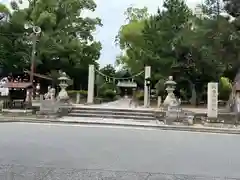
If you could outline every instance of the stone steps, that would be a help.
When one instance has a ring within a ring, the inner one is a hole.
[[[106,106],[99,107],[95,106],[73,106],[73,109],[76,110],[95,110],[104,111],[121,112],[135,112],[146,113],[161,112],[160,110],[151,109],[143,108],[139,107],[135,108],[128,107],[124,108],[120,107],[122,108],[108,106],[104,107]]]
[[[90,114],[89,113],[101,114],[105,113],[103,114],[114,114],[112,115],[117,114],[125,115],[127,114],[136,115],[147,116],[151,115],[150,116],[154,113],[152,112],[143,112],[127,111],[119,111],[121,110],[117,111],[107,110],[91,109],[74,109],[70,112],[77,113],[86,113]]]
[[[88,113],[84,113],[80,114],[76,113],[70,113],[69,116],[78,117],[95,117],[102,118],[117,119],[129,119],[144,120],[157,120],[153,117],[149,116],[150,117],[144,116],[136,116],[138,115],[132,116],[128,115],[114,114],[97,114],[91,113],[93,114]]]
[[[151,110],[140,110],[136,108],[137,109],[123,109],[109,108],[105,108],[85,107],[74,107],[70,113],[69,112],[68,116],[73,117],[89,117],[112,119],[130,119],[146,121],[156,120],[155,113],[155,111]]]

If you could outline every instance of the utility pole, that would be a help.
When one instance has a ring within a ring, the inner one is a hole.
[[[37,26],[33,26],[28,24],[25,24],[24,27],[26,29],[32,28],[31,39],[32,37],[32,49],[31,58],[30,62],[31,60],[30,75],[30,81],[28,81],[32,84],[32,88],[34,87],[33,85],[34,77],[35,61],[36,51],[36,47],[37,37],[41,32],[41,28]],[[30,93],[29,91],[30,95],[29,101],[30,99],[30,104],[32,103],[33,93],[33,88],[31,92]]]
[[[33,32],[32,35],[32,47],[31,60],[31,64],[30,77],[30,81],[33,85],[34,75],[35,62],[36,48],[36,42],[37,38],[36,40],[37,37],[35,32]]]

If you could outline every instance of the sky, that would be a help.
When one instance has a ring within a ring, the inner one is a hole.
[[[103,47],[100,59],[99,61],[100,61],[101,66],[103,66],[107,64],[114,64],[117,55],[120,54],[120,49],[116,46],[114,41],[115,37],[118,33],[120,27],[125,23],[125,19],[124,12],[128,7],[132,5],[135,7],[141,7],[139,8],[146,6],[151,14],[155,13],[157,12],[157,8],[162,6],[163,2],[163,0],[94,0],[97,4],[97,8],[95,14],[102,19],[102,21],[103,27],[99,28],[99,29],[96,34],[96,38],[101,41]],[[186,1],[189,6],[189,7],[194,8],[197,4],[201,2],[203,0],[186,0]],[[102,3],[105,2],[107,3]]]
[[[116,57],[120,53],[120,49],[116,46],[114,41],[119,29],[125,22],[124,12],[128,7],[132,5],[135,7],[143,8],[142,7],[146,6],[151,14],[156,13],[158,7],[161,7],[163,3],[163,0],[95,0],[97,7],[96,11],[94,13],[88,14],[92,17],[99,17],[102,21],[103,27],[99,27],[94,34],[97,40],[102,43],[102,47],[101,56],[99,62],[102,67],[107,64],[112,64],[114,65]],[[194,9],[196,5],[202,2],[204,0],[186,0],[186,2],[190,8]],[[0,0],[2,2],[9,3],[11,0]],[[26,1],[28,0],[24,0],[22,2]]]

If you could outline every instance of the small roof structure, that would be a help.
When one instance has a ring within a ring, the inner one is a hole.
[[[9,82],[5,84],[4,83],[4,88],[13,88],[20,89],[24,89],[32,87],[32,83],[26,82]]]
[[[123,82],[119,81],[117,85],[118,87],[131,88],[136,88],[137,86],[138,85],[134,82],[128,81],[121,81]]]

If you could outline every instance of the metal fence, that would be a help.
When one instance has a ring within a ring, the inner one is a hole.
[[[239,178],[221,177],[199,176],[195,175],[173,174],[158,173],[140,172],[118,171],[105,170],[97,169],[81,169],[65,168],[43,167],[30,167],[19,165],[0,165],[0,179],[3,180],[236,180]]]

